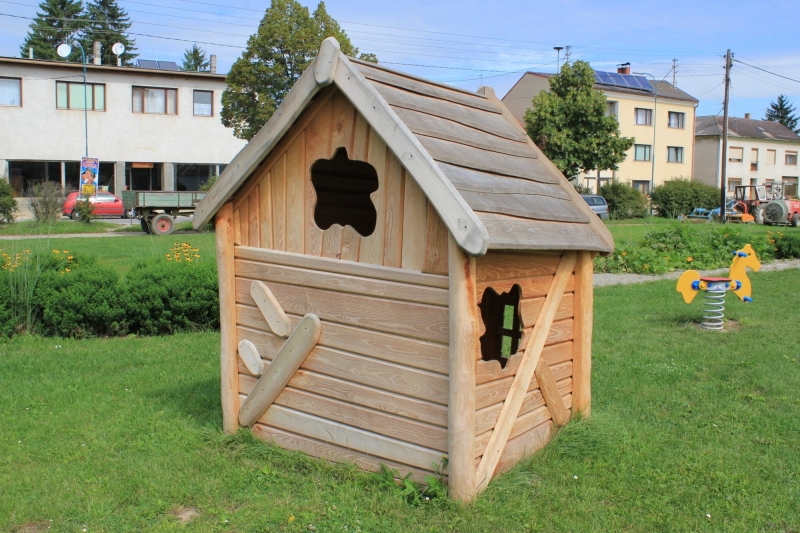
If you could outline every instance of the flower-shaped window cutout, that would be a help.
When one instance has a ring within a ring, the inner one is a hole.
[[[504,369],[510,357],[517,353],[522,335],[519,305],[521,294],[521,287],[516,283],[510,291],[499,294],[491,286],[485,290],[480,305],[481,315],[486,332],[480,338],[480,342],[482,359],[486,361],[497,360]]]

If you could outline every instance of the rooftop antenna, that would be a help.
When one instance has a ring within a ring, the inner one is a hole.
[[[557,73],[559,72],[560,68],[560,51],[564,49],[564,47],[559,46],[555,46],[553,49],[557,51]]]
[[[565,60],[567,64],[570,64],[571,58],[571,46],[566,46],[565,56]]]

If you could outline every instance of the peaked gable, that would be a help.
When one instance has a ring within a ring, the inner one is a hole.
[[[482,256],[489,248],[510,250],[577,249],[607,253],[613,250],[613,240],[605,227],[551,162],[541,154],[490,89],[484,87],[483,94],[470,93],[345,57],[333,38],[324,40],[318,57],[300,78],[267,124],[235,158],[196,210],[194,226],[200,228],[239,190],[286,134],[320,91],[334,83],[399,160],[408,175],[412,176],[458,244],[471,255]]]

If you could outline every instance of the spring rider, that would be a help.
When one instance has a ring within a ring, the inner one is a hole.
[[[733,259],[728,277],[701,277],[697,271],[691,270],[684,272],[678,280],[676,290],[682,294],[685,303],[690,304],[700,290],[704,291],[705,299],[703,320],[701,327],[708,330],[723,330],[724,308],[725,295],[728,290],[732,290],[743,302],[748,303],[752,302],[752,287],[745,269],[749,267],[754,271],[758,271],[761,265],[751,245],[748,244],[741,249],[733,252]]]

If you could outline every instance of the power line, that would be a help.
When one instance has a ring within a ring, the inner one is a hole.
[[[797,83],[800,83],[800,80],[795,79],[760,67],[744,62],[740,60],[734,59],[733,61],[757,70],[759,70],[772,75],[778,77]]]

